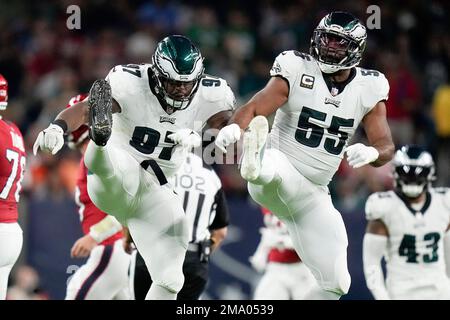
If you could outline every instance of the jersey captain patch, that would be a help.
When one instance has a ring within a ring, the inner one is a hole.
[[[314,85],[315,78],[316,77],[304,74],[303,74],[301,79],[300,86],[305,88],[312,89]]]

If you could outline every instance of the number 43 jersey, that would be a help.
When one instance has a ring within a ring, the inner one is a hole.
[[[432,188],[426,195],[426,200],[421,210],[417,211],[412,208],[407,201],[393,191],[373,193],[366,202],[366,220],[380,219],[386,226],[389,234],[388,246],[386,255],[388,283],[392,281],[429,281],[438,277],[446,277],[443,241],[446,231],[450,223],[450,190],[446,188]]]
[[[131,154],[139,163],[148,159],[154,159],[162,169],[166,177],[173,175],[183,162],[186,154],[171,141],[167,136],[180,129],[190,129],[200,132],[210,117],[221,111],[234,110],[234,95],[224,79],[210,76],[203,77],[200,81],[198,89],[188,107],[171,113],[164,110],[152,89],[152,72],[149,64],[116,65],[109,73],[106,79],[110,83],[112,91],[112,97],[117,101],[121,108],[121,112],[113,114],[113,124],[111,138],[108,142]]]
[[[353,68],[348,83],[335,86],[331,83],[327,83],[314,58],[309,55],[295,51],[284,51],[277,57],[270,72],[271,76],[278,76],[286,80],[289,85],[289,94],[288,101],[277,110],[270,137],[269,147],[278,149],[284,153],[300,173],[313,182],[320,185],[327,185],[337,170],[343,157],[344,149],[364,116],[379,102],[388,98],[389,85],[384,75],[378,71],[359,68]]]

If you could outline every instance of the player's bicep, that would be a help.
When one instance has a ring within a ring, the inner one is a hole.
[[[374,108],[365,115],[362,121],[364,126],[365,131],[370,144],[372,144],[380,140],[386,140],[392,142],[391,132],[387,121],[386,112],[386,107],[384,101],[379,101]]]
[[[374,220],[370,220],[367,225],[366,229],[366,233],[369,233],[378,235],[389,236],[388,228],[387,227],[381,219],[376,219]]]
[[[379,153],[378,159],[370,164],[373,166],[382,166],[393,158],[395,150],[395,147],[393,142],[391,133],[386,116],[386,107],[384,101],[379,101],[372,110],[367,113],[362,120],[369,143],[372,147],[376,148]]]
[[[273,113],[279,108],[287,102],[289,94],[289,86],[286,80],[281,77],[277,76],[272,76],[264,88],[254,95],[251,99],[247,104],[253,104],[255,109],[255,115],[259,115],[268,116]]]
[[[86,100],[74,104],[74,105],[69,108],[66,108],[57,115],[56,119],[64,120],[67,125],[67,132],[71,132],[77,129],[82,125],[88,123],[89,119],[89,108]]]

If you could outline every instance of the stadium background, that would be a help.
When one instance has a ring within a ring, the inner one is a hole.
[[[66,104],[70,97],[88,90],[93,80],[104,77],[112,66],[119,64],[149,62],[156,43],[168,34],[185,34],[197,44],[205,57],[207,73],[226,78],[237,97],[238,106],[266,83],[273,58],[282,50],[295,49],[308,52],[310,35],[321,17],[331,10],[348,10],[366,22],[370,15],[366,10],[373,1],[221,1],[107,1],[103,0],[81,1],[0,1],[0,72],[8,79],[10,88],[10,104],[4,117],[17,123],[24,134],[28,151],[27,168],[20,208],[20,220],[25,239],[21,257],[14,270],[11,284],[24,295],[15,298],[63,299],[67,279],[84,260],[70,258],[70,248],[81,233],[73,192],[79,156],[66,148],[55,157],[42,154],[35,158],[31,153],[31,147],[39,130],[43,129]],[[449,160],[450,140],[450,93],[449,74],[450,40],[448,1],[414,0],[408,2],[384,1],[381,5],[381,29],[368,31],[368,44],[361,66],[380,70],[386,74],[391,86],[390,97],[387,103],[388,116],[396,145],[418,143],[429,149],[435,157],[438,167],[438,186],[450,186]],[[259,276],[251,268],[248,261],[258,242],[262,218],[258,208],[249,198],[244,182],[233,165],[217,166],[228,196],[231,214],[231,223],[228,237],[221,250],[213,255],[210,281],[205,299],[249,299]],[[349,237],[349,266],[353,284],[345,299],[370,299],[362,271],[361,248],[365,225],[363,207],[368,194],[391,187],[390,167],[350,170],[344,160],[331,186],[333,201],[344,217]],[[81,30],[68,30],[66,7],[77,4],[81,10]],[[363,132],[358,132],[355,139],[364,139]]]

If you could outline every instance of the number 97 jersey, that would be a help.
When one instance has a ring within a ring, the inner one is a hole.
[[[13,123],[4,121],[0,117],[0,223],[10,223],[17,222],[18,217],[17,204],[19,200],[22,180],[26,162],[24,144],[22,135],[20,131]]]
[[[269,147],[278,149],[286,155],[294,167],[304,176],[313,182],[320,185],[327,185],[337,170],[343,157],[344,150],[364,116],[380,101],[387,100],[389,85],[384,75],[378,71],[359,68],[353,68],[346,83],[334,84],[324,77],[313,57],[309,55],[295,51],[284,51],[277,57],[270,72],[271,76],[276,76],[285,79],[289,86],[289,94],[287,102],[277,110],[271,134]]]
[[[121,108],[121,112],[113,114],[113,121],[112,134],[108,143],[113,144],[132,155],[139,163],[149,159],[155,159],[167,178],[173,175],[185,160],[185,153],[182,148],[178,148],[168,136],[180,129],[191,129],[200,133],[210,117],[222,111],[231,111],[234,107],[234,95],[224,79],[208,76],[203,77],[200,81],[198,89],[188,107],[174,112],[168,112],[162,107],[154,90],[153,74],[149,64],[115,66],[110,72],[106,79],[110,83],[112,91],[112,97],[117,101]]]

